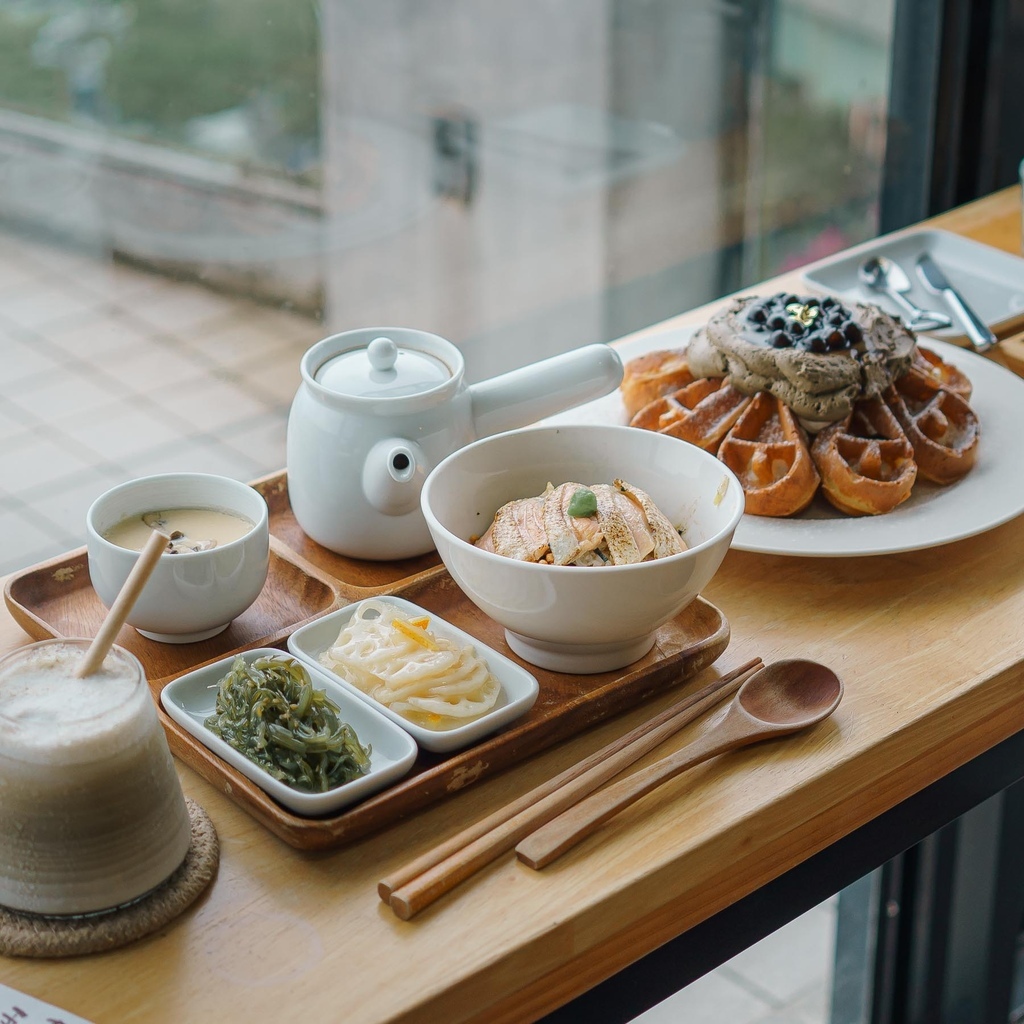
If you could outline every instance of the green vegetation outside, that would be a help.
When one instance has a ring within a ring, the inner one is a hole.
[[[319,32],[315,4],[309,0],[99,0],[69,5],[40,0],[0,0],[0,105],[45,117],[69,120],[86,118],[134,136],[188,148],[193,120],[226,111],[241,111],[257,132],[260,152],[257,162],[301,176],[315,160],[319,111]]]

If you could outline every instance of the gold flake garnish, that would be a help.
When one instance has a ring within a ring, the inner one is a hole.
[[[796,303],[791,303],[785,307],[787,313],[807,327],[812,325],[820,313],[820,307],[815,305]]]

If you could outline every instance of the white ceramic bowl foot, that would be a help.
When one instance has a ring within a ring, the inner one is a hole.
[[[592,674],[616,670],[637,661],[649,652],[654,643],[654,633],[628,641],[603,644],[581,644],[553,643],[524,636],[506,629],[505,636],[509,646],[519,657],[533,665],[552,671],[577,674]]]
[[[187,634],[165,634],[136,628],[139,634],[149,639],[163,643],[180,644],[203,641],[219,634],[228,628],[230,622],[209,629]]]

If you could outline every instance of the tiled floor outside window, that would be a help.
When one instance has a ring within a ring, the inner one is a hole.
[[[84,544],[84,514],[91,500],[114,483],[143,474],[181,470],[209,471],[248,480],[284,466],[285,419],[299,381],[300,355],[322,334],[319,323],[154,275],[7,235],[0,235],[0,572],[7,572]]]
[[[300,355],[324,333],[317,322],[130,268],[0,232],[0,575],[84,545],[84,516],[90,502],[110,486],[139,475],[183,470],[215,472],[247,481],[285,466],[286,415],[298,384]],[[836,906],[829,900],[639,1018],[643,1024],[826,1024]]]

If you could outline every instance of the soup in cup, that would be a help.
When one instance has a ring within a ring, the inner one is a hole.
[[[253,487],[227,477],[196,473],[172,473],[136,479],[112,488],[94,502],[87,513],[88,555],[91,583],[106,607],[111,607],[154,527],[170,535],[169,548],[161,557],[128,616],[127,622],[148,638],[169,643],[197,642],[217,635],[255,602],[266,581],[269,564],[269,516],[265,499]]]

